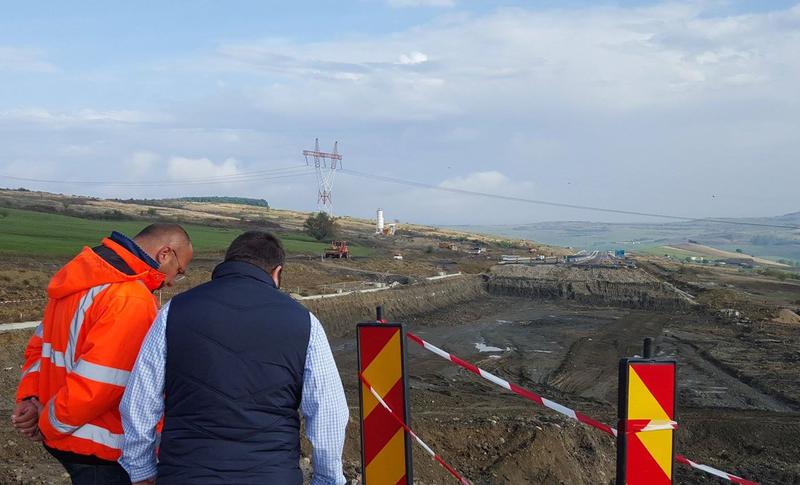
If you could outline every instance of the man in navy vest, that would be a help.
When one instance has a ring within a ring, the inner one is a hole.
[[[183,484],[301,484],[299,411],[305,416],[305,431],[313,447],[313,484],[345,484],[341,458],[349,413],[340,379],[324,330],[315,316],[279,290],[285,254],[280,241],[268,232],[251,231],[238,236],[228,248],[224,262],[215,268],[211,281],[172,298],[160,311],[139,353],[120,407],[125,436],[120,462],[135,483]],[[163,413],[164,423],[157,456],[157,424]]]

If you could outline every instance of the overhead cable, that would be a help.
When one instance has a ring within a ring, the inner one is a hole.
[[[339,169],[344,174],[398,184],[445,192],[517,202],[598,212],[651,217],[682,221],[710,222],[715,223],[748,226],[776,228],[800,230],[800,226],[760,223],[735,220],[686,216],[679,216],[666,214],[599,207],[534,199],[461,189],[436,185],[388,176],[372,174],[349,169]]]

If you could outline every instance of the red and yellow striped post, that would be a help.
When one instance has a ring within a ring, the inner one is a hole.
[[[361,428],[362,480],[363,485],[385,485],[412,484],[412,474],[410,440],[401,424],[378,402],[364,383],[360,381],[359,389]],[[405,332],[403,324],[389,323],[362,323],[357,325],[358,367],[359,371],[386,403],[408,425],[409,419],[407,400],[407,378],[405,370]]]
[[[664,485],[673,483],[674,443],[676,399],[676,362],[647,358],[621,359],[619,369],[619,416],[620,420],[617,438],[617,485]]]

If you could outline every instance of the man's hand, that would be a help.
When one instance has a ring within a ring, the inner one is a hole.
[[[137,482],[133,482],[132,485],[155,485],[155,477],[149,479]]]
[[[22,434],[35,441],[39,441],[42,439],[39,432],[38,423],[39,415],[43,407],[36,397],[28,400],[22,401],[15,406],[14,411],[11,417],[12,425]]]

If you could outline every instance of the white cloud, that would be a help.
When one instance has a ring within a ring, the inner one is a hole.
[[[0,111],[0,120],[6,120],[46,124],[61,125],[100,122],[128,123],[132,124],[141,123],[157,123],[169,121],[171,117],[165,114],[157,113],[150,113],[132,110],[103,110],[85,109],[69,112],[57,112],[37,107],[22,108]]]
[[[90,146],[82,145],[69,145],[63,148],[62,153],[72,156],[84,156],[91,155],[95,152]]]
[[[14,47],[0,46],[0,72],[5,71],[27,72],[40,73],[48,73],[57,72],[57,67],[45,59],[45,55],[43,51],[39,49],[29,48],[18,48]]]
[[[213,177],[227,177],[234,176],[239,174],[238,161],[232,158],[229,158],[217,164],[207,158],[199,158],[171,157],[167,163],[167,175],[172,180],[179,181],[197,179],[207,179]]]
[[[415,51],[408,54],[402,54],[399,58],[398,63],[405,65],[411,65],[420,64],[424,63],[428,61],[428,56],[421,52]]]
[[[159,155],[150,151],[142,150],[144,151],[138,151],[133,154],[127,159],[125,164],[128,168],[128,175],[129,179],[137,181],[151,179],[158,176],[157,165],[163,158]]]
[[[71,119],[78,121],[108,121],[126,123],[155,123],[168,121],[172,118],[167,115],[159,113],[150,113],[132,110],[116,110],[98,111],[89,109],[85,109],[79,111],[71,116]]]
[[[530,182],[524,181],[513,180],[504,174],[495,170],[490,171],[474,172],[463,176],[451,177],[441,182],[438,186],[445,188],[479,192],[503,195],[512,195],[529,194],[533,187]]]
[[[507,117],[553,110],[592,113],[615,113],[678,107],[741,95],[741,86],[748,86],[755,95],[778,100],[800,77],[800,63],[791,60],[800,49],[800,37],[791,34],[800,22],[800,8],[770,14],[711,17],[697,4],[669,4],[660,6],[635,8],[589,7],[576,10],[545,10],[505,9],[483,16],[455,17],[383,36],[300,43],[276,39],[221,45],[213,58],[204,60],[194,68],[262,75],[266,81],[246,94],[263,110],[283,115],[307,117],[324,105],[331,117],[385,121],[438,119],[466,113]]]

